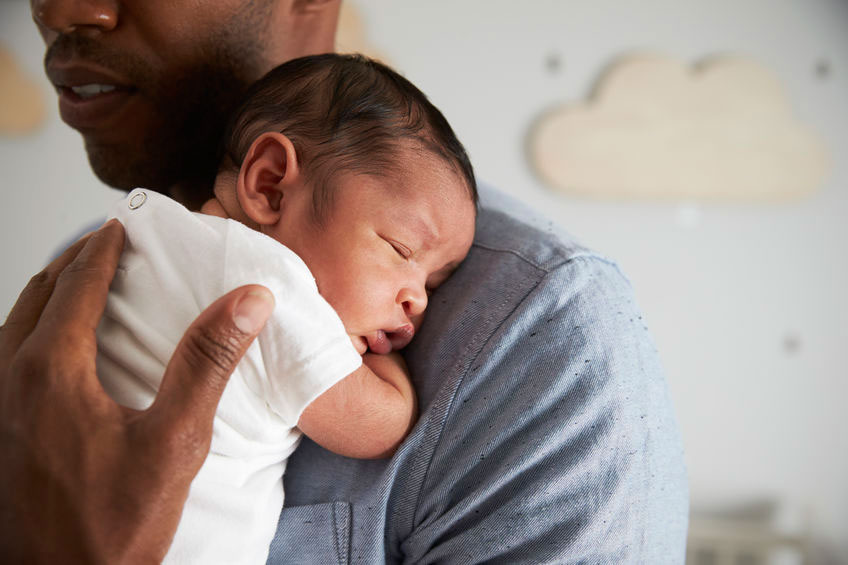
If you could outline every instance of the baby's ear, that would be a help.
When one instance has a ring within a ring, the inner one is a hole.
[[[301,180],[298,163],[297,153],[290,139],[281,133],[275,132],[267,132],[260,135],[251,145],[240,169],[237,184],[237,194],[240,206],[250,219],[260,225],[275,225],[280,217],[281,203],[288,191],[299,184]]]

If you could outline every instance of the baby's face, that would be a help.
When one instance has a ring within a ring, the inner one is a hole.
[[[294,222],[287,222],[271,235],[295,251],[312,271],[321,294],[336,309],[358,352],[384,353],[405,347],[419,326],[431,292],[445,281],[467,254],[474,236],[475,210],[464,183],[454,171],[439,160],[429,155],[408,154],[403,157],[408,166],[404,174],[386,177],[346,174],[335,184],[333,204],[321,227],[314,225],[307,214],[312,202],[288,203],[302,207]]]

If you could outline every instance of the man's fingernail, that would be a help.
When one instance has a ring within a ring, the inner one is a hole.
[[[243,296],[235,308],[233,320],[238,329],[247,334],[253,334],[259,332],[272,312],[275,304],[273,296],[267,289],[261,288],[251,290]]]

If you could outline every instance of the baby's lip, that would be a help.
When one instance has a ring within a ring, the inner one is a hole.
[[[366,338],[370,352],[377,354],[386,354],[392,351],[392,345],[384,331],[379,330],[369,335]]]
[[[413,338],[415,333],[415,327],[412,323],[407,323],[388,333],[387,336],[392,346],[393,350],[398,350],[407,346]]]
[[[392,351],[396,351],[401,349],[410,343],[415,333],[415,327],[411,324],[405,324],[391,331],[379,330],[365,337],[370,351],[376,354],[386,354]]]

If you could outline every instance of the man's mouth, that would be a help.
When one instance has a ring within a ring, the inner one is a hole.
[[[59,111],[62,118],[69,126],[83,133],[98,131],[110,131],[117,132],[116,127],[120,125],[120,117],[133,97],[133,90],[106,84],[95,83],[75,86],[59,86],[57,90],[59,94]]]
[[[136,89],[124,83],[125,81],[109,70],[82,63],[73,63],[66,65],[56,63],[47,65],[47,74],[59,94],[59,109],[63,120],[73,128],[82,131],[107,128],[112,129],[119,123],[114,121],[124,110]]]
[[[131,90],[127,79],[109,69],[93,65],[84,61],[72,60],[64,63],[56,62],[48,62],[45,70],[48,77],[57,89],[69,89],[81,97],[90,97],[101,93],[108,92],[118,89]]]
[[[115,85],[105,84],[87,84],[84,85],[68,87],[72,92],[82,99],[88,99],[99,94],[107,93],[115,91],[117,87]]]

